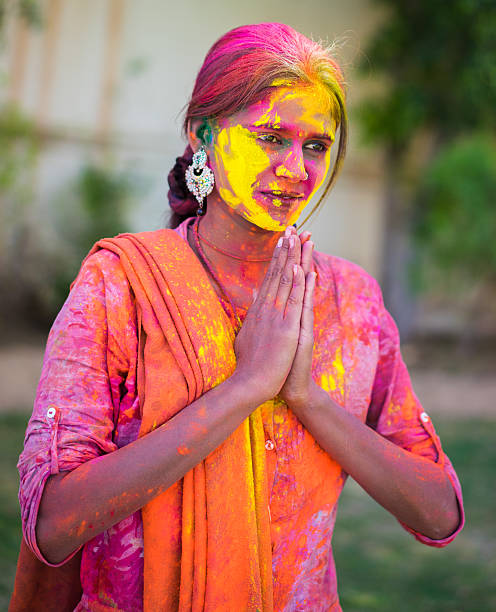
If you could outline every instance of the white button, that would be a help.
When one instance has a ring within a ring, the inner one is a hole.
[[[268,439],[267,441],[266,439],[265,446],[266,450],[270,451],[274,449],[274,444],[272,440]]]
[[[52,407],[48,409],[46,415],[49,418],[53,418],[55,416],[56,412],[55,408]]]
[[[427,413],[426,412],[422,412],[420,416],[420,417],[423,422],[427,422],[429,421],[429,417]]]

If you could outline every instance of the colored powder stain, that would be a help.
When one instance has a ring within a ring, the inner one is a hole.
[[[344,376],[345,372],[342,360],[341,349],[340,346],[336,352],[336,356],[332,363],[333,373],[329,372],[326,372],[321,375],[320,386],[326,391],[331,392],[337,389],[341,390],[341,396],[344,392]]]
[[[189,448],[185,445],[179,445],[181,446],[177,447],[177,450],[180,455],[186,455],[190,453],[191,452]]]
[[[396,413],[400,413],[401,409],[401,406],[399,405],[395,405],[394,403],[390,403],[387,408],[388,414],[392,415]]]
[[[341,349],[339,348],[336,353],[336,357],[332,364],[335,369],[340,381],[344,381],[344,374],[345,372],[344,367],[342,361]]]
[[[194,432],[204,435],[208,433],[208,429],[207,428],[196,423],[192,423],[191,426],[191,430]]]
[[[321,377],[320,384],[321,388],[327,392],[336,390],[336,382],[334,378],[331,374],[327,373],[323,373]]]
[[[270,86],[273,87],[292,87],[294,84],[294,82],[288,79],[282,78],[278,78],[273,80]]]
[[[323,133],[324,129],[324,122],[330,114],[332,109],[331,99],[327,90],[321,84],[310,86],[305,86],[289,89],[282,99],[287,101],[294,100],[299,102],[300,115],[300,119],[314,126],[315,130]],[[319,107],[323,111],[321,115],[322,119],[316,119],[313,113],[315,107]],[[335,138],[335,133],[331,130],[330,136],[333,141]],[[302,99],[306,100],[305,104],[300,103]]]
[[[241,125],[237,125],[221,130],[218,135],[215,150],[218,167],[224,167],[227,176],[219,178],[218,190],[221,198],[233,209],[243,206],[245,215],[248,220],[259,227],[272,231],[280,231],[285,227],[276,220],[272,219],[268,211],[253,199],[252,194],[254,188],[258,182],[258,175],[269,167],[270,159],[257,142],[255,135]]]
[[[267,110],[257,121],[253,122],[253,126],[262,127],[268,124],[275,128],[279,128],[281,123],[281,119],[274,107],[275,100],[272,100]]]
[[[215,327],[212,325],[205,327],[205,336],[210,344],[205,348],[204,346],[202,351],[198,350],[198,356],[203,362],[208,355],[208,359],[214,362],[221,361],[231,367],[229,372],[227,367],[225,372],[221,373],[214,379],[208,376],[204,382],[208,388],[220,383],[227,378],[234,369],[235,365],[235,357],[232,348],[232,339],[223,330],[221,326]],[[211,368],[207,368],[209,371]]]
[[[80,524],[77,534],[80,535],[84,532],[86,525],[86,521],[83,520]]]

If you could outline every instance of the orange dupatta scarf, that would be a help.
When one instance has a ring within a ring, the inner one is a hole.
[[[271,612],[273,608],[272,585],[272,560],[264,438],[261,410],[257,408],[233,433],[229,438],[179,481],[142,508],[144,535],[144,612],[172,611],[189,612],[234,610]],[[225,380],[235,369],[234,331],[201,264],[187,243],[172,230],[127,234],[97,242],[89,254],[104,248],[118,255],[136,300],[139,330],[138,391],[142,413],[140,437],[158,427],[210,389]]]

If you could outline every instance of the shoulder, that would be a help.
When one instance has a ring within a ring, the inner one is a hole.
[[[92,288],[97,291],[105,292],[105,288],[112,286],[124,290],[128,287],[126,276],[118,255],[106,249],[102,249],[91,253],[83,260],[79,272],[71,286],[71,293],[84,291],[88,291]]]
[[[121,261],[121,257],[130,243],[141,247],[150,252],[163,248],[169,248],[174,244],[183,242],[182,238],[174,230],[166,229],[133,233],[125,233],[109,238],[103,238],[97,241],[83,261],[79,273],[74,282],[73,287],[83,280],[90,280],[99,277],[106,280],[121,283],[127,279],[124,267]]]
[[[135,299],[118,255],[107,250],[102,249],[91,253],[84,259],[77,277],[71,286],[69,294],[55,320],[50,333],[49,342],[57,340],[57,345],[61,344],[61,338],[77,337],[80,344],[82,338],[91,340],[90,344],[97,344],[103,346],[119,344],[123,346],[135,335],[136,317]],[[114,350],[114,355],[119,352]]]
[[[121,311],[125,310],[134,312],[134,299],[128,278],[120,257],[117,253],[105,248],[99,248],[95,246],[82,262],[79,272],[71,286],[68,301],[73,304],[83,303],[91,309],[101,307],[107,310]]]
[[[318,276],[318,282],[322,289],[326,289],[336,294],[336,298],[341,302],[350,300],[351,299],[356,300],[373,301],[382,304],[382,294],[378,281],[360,266],[346,259],[316,251],[314,254],[314,261]]]

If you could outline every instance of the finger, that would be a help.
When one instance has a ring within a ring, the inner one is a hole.
[[[312,271],[306,275],[305,288],[303,299],[301,319],[301,329],[307,337],[313,337],[313,328],[314,318],[313,303],[314,291],[315,287],[316,273]]]
[[[305,276],[306,277],[312,271],[313,263],[313,255],[314,243],[309,240],[303,244],[302,248],[301,263]]]
[[[290,235],[288,239],[288,253],[287,260],[279,280],[279,284],[277,289],[276,306],[284,313],[287,301],[291,291],[293,283],[293,265],[300,265],[301,253],[301,246],[297,235]]]
[[[300,327],[302,307],[305,288],[305,278],[301,266],[294,264],[293,269],[293,280],[291,289],[286,303],[285,314],[285,318],[290,326],[296,326]]]
[[[281,253],[271,274],[268,283],[267,293],[265,297],[265,302],[273,304],[274,302],[278,300],[278,294],[281,281],[284,286],[287,281],[287,273],[288,261],[294,260],[294,254],[293,254],[295,238],[288,232],[288,236],[283,237],[283,242],[281,246]]]
[[[299,235],[301,244],[303,246],[311,237],[312,233],[309,231],[304,231]]]

